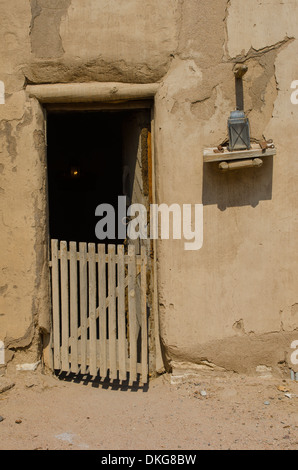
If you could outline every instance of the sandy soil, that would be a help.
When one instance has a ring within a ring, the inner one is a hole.
[[[64,380],[39,373],[20,372],[14,377],[8,377],[17,383],[12,389],[0,394],[0,415],[4,418],[0,425],[0,449],[45,449],[146,450],[256,449],[298,449],[298,397],[298,383],[274,378],[254,378],[225,374],[219,377],[211,374],[204,374],[195,380],[177,385],[170,385],[170,377],[166,375],[152,381],[148,390],[111,387],[105,384]],[[285,396],[288,389],[291,397]]]

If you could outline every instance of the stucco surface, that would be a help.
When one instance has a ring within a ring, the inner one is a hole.
[[[280,366],[287,362],[291,341],[298,338],[298,233],[298,188],[297,131],[298,107],[291,104],[291,82],[298,78],[297,41],[298,1],[286,2],[258,0],[181,0],[146,1],[66,0],[55,1],[39,0],[24,2],[0,0],[1,21],[0,76],[6,87],[6,104],[0,106],[0,211],[1,215],[0,336],[14,353],[25,350],[33,358],[40,353],[36,342],[40,331],[49,331],[46,180],[44,133],[44,121],[41,106],[24,92],[26,84],[107,81],[135,83],[160,82],[155,104],[156,195],[159,203],[204,204],[204,247],[198,252],[184,252],[184,241],[159,241],[158,246],[158,279],[161,337],[167,365],[173,360],[192,362],[206,361],[229,370],[252,372],[257,365]],[[266,160],[262,168],[220,174],[214,164],[203,164],[203,148],[220,144],[227,136],[227,117],[235,106],[233,66],[237,62],[248,64],[249,70],[244,79],[245,109],[250,119],[252,138],[273,138],[277,148],[277,156]]]
[[[42,83],[96,81],[115,81],[145,83],[157,81],[166,73],[168,66],[177,47],[179,27],[179,0],[150,1],[128,0],[120,5],[118,0],[110,1],[106,0],[96,1],[62,0],[54,2],[47,0],[32,0],[31,48],[32,52],[31,61],[24,66],[24,73],[32,83]]]
[[[215,8],[208,8],[207,2],[186,2],[184,11],[185,37],[180,36],[181,52],[172,64],[169,74],[164,78],[157,107],[158,191],[160,201],[171,203],[184,200],[204,204],[204,248],[198,253],[184,253],[181,242],[162,242],[159,267],[162,337],[170,360],[184,357],[197,362],[206,359],[220,366],[237,370],[251,371],[260,363],[282,364],[297,329],[297,256],[297,175],[295,117],[297,110],[290,103],[290,84],[298,72],[294,59],[298,43],[293,38],[293,9],[289,15],[288,7],[281,14],[281,20],[272,37],[267,33],[273,23],[276,12],[271,3],[262,2],[254,11],[249,3],[231,1],[224,7],[224,2],[218,2]],[[262,169],[223,175],[218,173],[215,166],[202,163],[202,147],[220,144],[226,136],[226,118],[235,105],[231,70],[236,56],[238,61],[247,63],[249,71],[245,79],[245,108],[251,120],[252,137],[258,139],[264,135],[275,140],[278,151],[277,159],[266,161]],[[192,79],[187,79],[179,86],[180,69],[195,62],[192,72],[197,78],[197,87]],[[208,30],[198,27],[194,33],[191,26],[194,21],[199,26],[201,21],[211,26]],[[205,11],[200,20],[199,10]],[[192,41],[186,38],[193,33]]]
[[[282,2],[267,0],[251,0],[249,3],[244,0],[231,0],[228,11],[227,24],[228,33],[227,48],[230,57],[236,57],[239,55],[247,54],[251,49],[260,50],[272,46],[287,37],[295,38],[297,34],[295,9],[297,8],[297,1]]]

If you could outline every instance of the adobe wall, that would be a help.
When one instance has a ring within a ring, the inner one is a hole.
[[[297,42],[298,1],[285,4],[255,0],[128,0],[124,2],[113,0],[33,0],[24,2],[0,0],[1,23],[0,62],[0,79],[5,83],[6,103],[0,106],[0,211],[1,215],[0,324],[0,340],[5,341],[8,360],[14,356],[17,361],[33,362],[40,357],[40,333],[49,331],[49,295],[47,253],[46,161],[42,107],[24,91],[27,84],[85,82],[89,81],[140,83],[161,82],[156,99],[156,121],[155,138],[157,195],[159,203],[204,204],[204,247],[198,252],[185,252],[184,241],[162,241],[158,243],[158,280],[161,335],[166,361],[203,363],[241,372],[254,372],[258,365],[272,366],[277,370],[287,362],[291,341],[298,338],[298,284],[296,275],[298,266],[298,193],[297,125],[298,107],[290,103],[292,81],[298,79]],[[245,81],[245,109],[250,119],[252,138],[259,139],[264,135],[275,140],[277,156],[266,160],[262,168],[222,174],[211,164],[203,164],[203,148],[220,144],[225,139],[227,118],[235,106],[233,68],[235,62],[244,62],[249,68]]]

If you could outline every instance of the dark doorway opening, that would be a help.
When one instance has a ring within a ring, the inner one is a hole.
[[[65,108],[47,109],[48,204],[51,245],[51,282],[53,315],[53,356],[55,369],[68,372],[107,376],[111,379],[127,379],[127,372],[131,381],[137,380],[141,373],[145,384],[148,378],[148,329],[154,331],[148,320],[152,303],[152,266],[149,257],[153,256],[152,240],[116,239],[97,240],[95,229],[99,220],[95,210],[100,204],[111,205],[115,211],[116,237],[118,233],[118,196],[125,196],[127,205],[141,204],[146,206],[148,215],[153,193],[152,186],[152,173],[151,110],[149,102],[145,108],[129,102],[130,108],[119,109],[127,103],[105,104],[108,109],[82,111],[77,105],[69,111]]]
[[[93,243],[124,243],[121,239],[100,241],[95,237],[95,227],[98,220],[95,216],[95,209],[100,204],[112,204],[117,214],[118,196],[125,195],[131,200],[133,190],[134,168],[136,164],[139,144],[138,133],[133,132],[130,137],[135,141],[131,141],[127,131],[130,122],[139,122],[139,135],[143,126],[150,127],[150,109],[146,110],[96,111],[70,111],[48,112],[47,121],[49,217],[50,233],[50,238],[60,240]],[[130,160],[130,181],[128,189],[123,170],[127,167],[126,163],[128,151],[131,155]]]

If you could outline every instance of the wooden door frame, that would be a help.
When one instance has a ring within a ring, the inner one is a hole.
[[[132,84],[112,82],[105,83],[94,82],[90,83],[46,84],[28,85],[25,90],[30,98],[37,101],[44,110],[71,110],[75,111],[94,110],[121,109],[138,109],[151,108],[151,157],[152,161],[151,165],[152,203],[156,204],[157,198],[155,172],[156,167],[155,154],[155,99],[160,85],[159,83],[141,84]],[[157,260],[157,240],[153,240],[153,298],[152,311],[154,327],[155,371],[160,373],[164,368],[161,349],[159,319],[158,297]],[[49,340],[44,348],[44,361],[46,366],[52,368],[52,363],[50,351],[50,347],[51,341]],[[48,253],[50,250],[50,240],[48,235]],[[45,130],[46,128],[46,114],[45,116]]]

